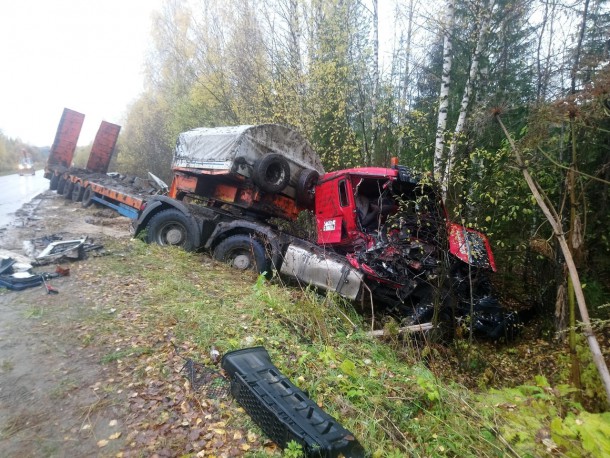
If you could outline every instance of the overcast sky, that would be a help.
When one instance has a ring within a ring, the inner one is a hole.
[[[85,120],[79,140],[79,145],[85,145],[92,141],[102,120],[120,124],[128,106],[143,89],[143,63],[150,41],[151,16],[153,11],[160,8],[162,0],[1,0],[0,5],[0,129],[6,135],[37,146],[51,146],[64,106],[85,114]]]

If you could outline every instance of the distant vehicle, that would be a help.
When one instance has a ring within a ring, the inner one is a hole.
[[[22,158],[18,166],[19,170],[19,176],[30,175],[35,175],[35,171],[34,166],[27,152],[23,148],[22,153]]]

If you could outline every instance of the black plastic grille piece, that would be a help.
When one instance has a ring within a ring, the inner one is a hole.
[[[293,440],[301,445],[308,456],[325,457],[364,457],[366,452],[351,433],[340,425],[336,420],[321,409],[298,388],[294,385],[272,364],[268,352],[262,347],[253,347],[226,353],[222,360],[222,367],[231,376],[231,394],[268,436],[282,448],[286,447],[289,442]]]

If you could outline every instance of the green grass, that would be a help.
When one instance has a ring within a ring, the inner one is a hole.
[[[517,449],[522,456],[543,456],[549,452],[549,442],[540,441],[541,432],[549,432],[552,420],[565,418],[568,412],[577,415],[582,409],[567,397],[568,392],[539,386],[531,389],[473,392],[448,379],[440,379],[427,369],[421,358],[423,351],[412,341],[395,338],[382,342],[366,335],[369,326],[348,302],[332,295],[320,296],[313,291],[284,286],[278,279],[267,280],[250,273],[237,272],[202,255],[131,241],[126,245],[113,247],[115,252],[126,251],[128,256],[108,256],[97,261],[99,273],[112,281],[133,282],[138,293],[131,296],[130,307],[134,307],[146,317],[138,332],[145,334],[162,334],[176,344],[191,344],[198,350],[191,357],[205,362],[211,347],[215,345],[222,353],[239,348],[262,345],[268,350],[276,366],[346,428],[351,430],[373,457],[417,456],[504,456]],[[568,455],[581,452],[578,433],[566,426],[565,431],[556,426],[553,438],[560,443],[562,435],[572,434]],[[114,351],[101,358],[106,362],[150,352],[150,348],[133,347]],[[115,329],[118,322],[101,323],[115,335],[128,332]],[[516,406],[509,412],[506,405]]]
[[[105,355],[101,358],[101,362],[105,364],[130,357],[137,357],[141,355],[151,354],[153,349],[147,348],[137,348],[129,348],[112,352]]]

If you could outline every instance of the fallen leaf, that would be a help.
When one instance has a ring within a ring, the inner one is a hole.
[[[102,448],[108,445],[109,441],[104,439],[97,442],[97,446],[100,448]]]
[[[109,427],[115,427],[118,423],[119,422],[115,419],[114,419],[109,422]]]
[[[118,439],[121,435],[122,434],[121,432],[117,432],[109,436],[110,441],[111,440],[114,440]]]

